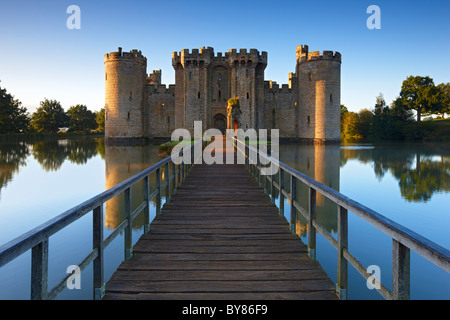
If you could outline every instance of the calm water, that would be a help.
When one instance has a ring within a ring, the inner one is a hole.
[[[450,208],[450,147],[440,145],[406,145],[402,144],[321,146],[283,144],[280,148],[281,161],[301,171],[446,248],[450,248]],[[29,143],[0,143],[0,245],[5,243],[61,213],[126,179],[160,160],[157,145],[133,146],[105,146],[102,139],[79,139],[44,141]],[[79,264],[92,249],[92,215],[88,214],[49,239],[49,290],[66,275],[67,266]],[[392,257],[392,242],[390,238],[349,212],[349,251],[366,266],[377,265],[381,268],[381,281],[391,289]],[[450,275],[414,253],[411,253],[411,298],[416,299],[450,299]],[[0,269],[0,299],[28,299],[30,295],[30,253],[28,252]],[[336,282],[337,259],[336,250],[319,234],[317,240],[317,258],[334,282]],[[319,222],[336,237],[337,227],[336,206],[318,195],[317,216]],[[123,220],[123,212],[117,208],[123,207],[123,199],[119,196],[105,204],[104,235],[108,236]],[[379,293],[367,289],[364,279],[350,266],[349,299],[380,299]],[[123,239],[120,235],[106,248],[105,281],[109,278],[123,259]],[[81,290],[64,290],[58,299],[92,299],[92,265],[81,273]],[[296,222],[296,229],[306,244],[308,228],[300,216]],[[143,231],[143,220],[138,217],[135,221],[133,239],[135,243]],[[133,206],[137,207],[142,202],[143,196],[140,185],[133,189]],[[297,198],[306,198],[307,189],[299,185]],[[286,203],[285,217],[290,220],[289,207]],[[151,219],[155,214],[154,205],[151,209]],[[301,204],[307,208],[305,200],[300,200]]]

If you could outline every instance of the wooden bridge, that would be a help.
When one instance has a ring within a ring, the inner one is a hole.
[[[280,216],[278,208],[273,204],[269,196],[257,184],[243,164],[222,165],[218,164],[208,165],[195,165],[187,178],[171,199],[162,209],[161,215],[152,221],[149,234],[143,235],[133,249],[133,257],[128,261],[123,262],[106,285],[106,299],[223,299],[228,300],[251,299],[336,299],[335,287],[317,261],[313,261],[307,254],[307,249],[298,236],[292,234],[287,220]],[[225,148],[224,152],[235,152]]]
[[[352,213],[380,230],[392,238],[392,291],[376,279],[372,284],[384,299],[410,299],[410,250],[414,251],[450,274],[450,251],[311,178],[289,167],[261,151],[234,137],[231,148],[224,147],[224,155],[241,156],[245,164],[218,165],[194,164],[193,148],[203,147],[204,142],[198,141],[108,190],[62,213],[58,216],[0,247],[0,268],[31,249],[31,299],[54,299],[65,289],[72,274],[68,275],[48,291],[48,270],[49,238],[59,231],[85,215],[92,212],[92,251],[77,265],[81,271],[93,263],[93,299],[221,299],[228,300],[253,299],[347,299],[349,262],[366,280],[373,277],[348,249],[348,214]],[[315,259],[316,236],[319,232],[337,251],[337,284],[332,283]],[[316,197],[318,193],[335,203],[337,208],[337,238],[330,234],[316,219]],[[124,195],[124,220],[107,238],[103,236],[105,203],[120,194]],[[122,233],[124,244],[124,260],[105,286],[104,271],[105,248]],[[132,222],[139,215],[144,215],[144,234],[133,247]],[[305,245],[296,234],[296,221],[301,214],[307,221],[308,239]],[[143,180],[144,201],[133,210],[131,189]],[[297,187],[301,182],[309,189],[308,208],[303,208],[298,201]],[[276,165],[279,171],[271,175],[262,175],[264,164]],[[174,164],[174,157],[184,157],[190,154],[191,163]],[[150,222],[150,203],[153,199],[156,206],[156,218]],[[284,217],[285,200],[289,203],[290,224]],[[150,175],[155,175],[156,186],[151,193]],[[163,190],[166,197],[166,202],[161,209]]]

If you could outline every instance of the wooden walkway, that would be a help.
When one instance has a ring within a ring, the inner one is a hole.
[[[318,263],[308,257],[306,247],[297,236],[291,233],[286,219],[279,215],[278,209],[253,179],[243,165],[203,165],[194,166],[189,176],[171,199],[162,209],[162,214],[153,220],[149,233],[142,236],[135,246],[131,260],[122,263],[106,285],[106,294],[104,299],[170,299],[201,300],[300,299],[337,299],[334,285]]]

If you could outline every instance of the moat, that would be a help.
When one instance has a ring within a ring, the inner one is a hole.
[[[446,248],[450,248],[448,204],[450,199],[450,147],[437,144],[400,144],[394,143],[372,144],[306,145],[289,143],[280,145],[280,161],[302,172]],[[158,156],[158,145],[114,146],[105,146],[101,138],[55,140],[32,142],[0,143],[0,245],[128,178],[160,160]],[[49,287],[53,287],[65,274],[68,266],[78,263],[92,248],[91,230],[93,220],[87,215],[50,239]],[[349,213],[349,247],[364,265],[378,265],[381,270],[381,278],[384,283],[390,284],[392,255],[390,238],[353,215]],[[411,299],[449,299],[450,280],[447,273],[412,252],[411,257]],[[0,299],[29,299],[29,282],[30,254],[29,252],[0,269]],[[334,282],[336,281],[336,251],[322,236],[317,235],[317,258]],[[367,289],[365,282],[351,266],[349,272],[349,299],[382,299],[375,291]],[[318,196],[317,201],[317,216],[320,223],[335,236],[337,228],[336,206]],[[106,203],[104,234],[106,238],[123,220],[123,214],[120,209],[123,199],[119,198]],[[59,299],[92,299],[92,266],[83,271],[81,290],[64,290]],[[107,248],[105,266],[105,281],[109,278],[122,259],[123,241],[116,240]],[[302,239],[307,239],[307,225],[299,219],[297,229]],[[135,222],[133,239],[137,240],[142,231],[142,222],[138,218]],[[136,190],[136,206],[144,196]],[[290,220],[289,206],[285,205],[285,217]],[[298,195],[306,194],[307,190],[299,188]],[[156,213],[152,206],[150,213],[152,219]]]

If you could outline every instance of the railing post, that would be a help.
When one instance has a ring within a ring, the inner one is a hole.
[[[172,160],[171,164],[172,168],[172,174],[170,178],[172,179],[172,194],[173,196],[176,192],[176,169],[175,162],[174,164]]]
[[[149,177],[148,175],[144,177],[144,200],[146,204],[146,206],[144,209],[144,232],[145,234],[149,232],[150,228],[150,201],[149,197],[150,189]]]
[[[93,249],[97,248],[97,256],[93,262],[93,291],[94,300],[101,300],[105,294],[104,271],[104,255],[103,232],[103,204],[93,210]]]
[[[125,201],[125,218],[127,221],[127,225],[125,229],[124,236],[124,241],[125,259],[127,262],[130,258],[131,260],[132,252],[132,230],[131,209],[132,211],[131,204],[131,186],[124,191]]]
[[[392,294],[394,300],[410,300],[410,249],[405,246],[393,238],[393,257]]]
[[[276,175],[277,174],[272,174],[271,177],[271,197],[273,198],[271,198],[273,205],[275,202],[275,189],[274,182]]]
[[[46,299],[48,287],[48,238],[33,247],[32,249],[31,264],[31,300],[42,300]]]
[[[309,189],[309,218],[308,225],[309,229],[308,236],[308,252],[309,256],[313,259],[316,259],[316,230],[314,226],[313,225],[314,220],[315,222],[316,214],[316,190],[311,187]]]
[[[161,211],[161,171],[159,167],[156,171],[156,188],[157,192],[156,197],[156,216],[160,215]],[[184,162],[183,164],[183,170],[184,168]],[[184,171],[183,174],[184,176]]]
[[[296,235],[296,223],[295,225],[296,217],[296,209],[294,205],[294,201],[296,200],[296,178],[292,175],[290,175],[290,191],[291,195],[290,206],[290,224],[291,232]]]
[[[348,263],[343,254],[344,249],[348,249],[348,210],[338,205],[338,218],[337,222],[338,228],[338,247],[337,280],[337,291],[338,295],[341,300],[347,300],[348,276]]]
[[[281,167],[279,169],[279,182],[280,204],[279,209],[280,215],[284,216],[284,196],[283,192],[284,182],[284,173]]]
[[[165,172],[164,177],[165,175],[166,189],[165,193],[166,201],[167,202],[171,201],[170,200],[170,181],[169,162],[167,162],[165,166]]]

